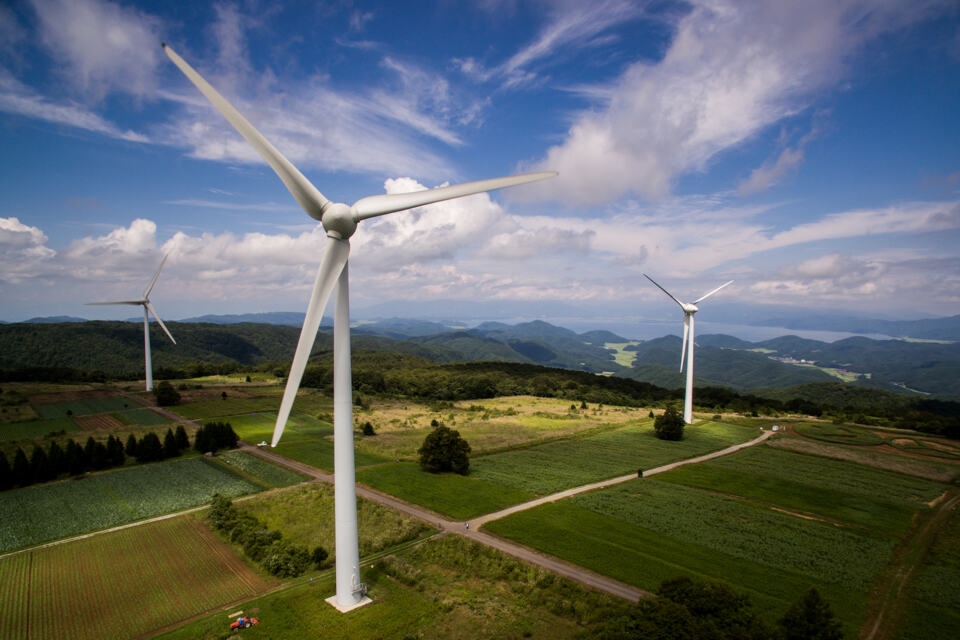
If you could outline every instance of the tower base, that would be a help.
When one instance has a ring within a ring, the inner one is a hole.
[[[361,600],[354,604],[343,608],[339,603],[336,594],[324,600],[343,614],[369,604],[373,602],[371,598],[364,596]]]

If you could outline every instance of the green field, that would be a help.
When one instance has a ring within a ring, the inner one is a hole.
[[[359,471],[357,475],[360,482],[384,492],[458,520],[467,519],[499,510],[508,506],[534,499],[533,495],[523,490],[504,486],[470,476],[462,476],[455,474],[432,474],[422,470],[417,463],[402,462],[377,466]]]
[[[673,461],[693,457],[759,436],[758,428],[728,423],[708,422],[686,428],[684,440],[677,442],[656,439],[650,419],[640,424],[581,438],[573,438],[529,448],[474,458],[471,462],[471,476],[538,495],[544,495],[568,488],[652,468]]]
[[[838,425],[823,423],[803,422],[790,425],[801,435],[811,438],[828,442],[842,444],[866,446],[878,445],[884,443],[884,438],[871,431],[863,428],[846,425]]]
[[[235,496],[259,491],[263,488],[220,465],[199,457],[193,457],[111,471],[76,480],[69,480],[8,491],[0,493],[0,513],[5,514],[0,524],[0,552],[131,522],[207,503],[214,492]]]
[[[956,588],[960,581],[960,515],[954,510],[946,527],[939,532],[933,546],[929,551],[907,593],[913,606],[898,637],[904,640],[952,640],[960,626],[960,591]]]
[[[599,623],[627,611],[631,604],[583,587],[456,536],[442,536],[364,566],[363,580],[368,584],[373,603],[344,615],[323,601],[335,592],[332,577],[301,582],[292,588],[242,603],[236,610],[255,611],[261,625],[243,632],[242,637],[282,639],[321,638],[328,640],[350,640],[371,638],[436,640],[488,638],[518,639],[527,637],[560,640],[581,638]],[[220,640],[227,636],[224,613],[218,612],[157,637],[163,640]]]
[[[34,409],[42,418],[47,419],[63,417],[70,415],[78,416],[91,414],[115,412],[130,408],[134,402],[126,398],[116,397],[110,397],[58,403],[34,405]]]
[[[322,545],[330,554],[330,562],[335,556],[334,491],[332,486],[324,483],[312,483],[282,491],[258,496],[237,505],[241,511],[255,516],[269,528],[281,532],[284,540],[311,548]],[[372,554],[416,538],[430,530],[425,524],[372,502],[358,498],[358,517],[359,547],[361,556]]]
[[[309,480],[309,477],[286,468],[275,465],[257,456],[240,451],[229,451],[216,456],[217,461],[224,462],[237,469],[243,475],[252,477],[256,482],[260,482],[270,487],[286,487]]]
[[[171,420],[147,408],[136,408],[118,412],[112,414],[122,421],[128,424],[143,426],[151,426],[170,423]]]
[[[271,585],[249,569],[214,535],[193,518],[181,517],[0,558],[0,638],[7,640],[91,640],[133,638],[169,624],[239,599],[253,597]]]
[[[59,417],[48,419],[23,422],[0,423],[0,441],[9,441],[41,438],[51,433],[57,433],[61,431],[68,433],[73,433],[81,430],[70,417]]]
[[[229,397],[225,399],[211,400],[179,405],[173,408],[176,413],[188,418],[198,420],[205,420],[258,412],[262,411],[269,412],[275,412],[279,406],[280,398],[275,396],[263,397],[241,398]]]

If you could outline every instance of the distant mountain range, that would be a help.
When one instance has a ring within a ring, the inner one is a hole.
[[[876,334],[907,338],[960,341],[960,315],[941,318],[901,321],[861,318],[846,316],[822,315],[807,315],[772,318],[748,323],[755,326],[770,326],[801,330],[819,330],[866,334]]]
[[[830,343],[790,336],[752,343],[728,335],[698,335],[695,372],[697,384],[727,386],[739,389],[780,388],[801,384],[832,381],[913,394],[931,394],[946,398],[960,398],[960,343],[916,342],[855,337]],[[673,335],[646,341],[632,341],[607,331],[576,332],[541,321],[513,324],[487,322],[470,329],[417,320],[393,319],[357,325],[352,333],[353,350],[390,352],[421,356],[436,362],[497,361],[533,364],[627,377],[669,388],[682,387],[685,376],[679,371],[681,339]],[[99,370],[121,377],[142,372],[142,327],[130,322],[24,322],[0,325],[0,368],[11,369],[39,366]],[[155,367],[183,367],[195,362],[219,362],[233,360],[245,365],[290,362],[296,345],[302,314],[251,314],[247,316],[212,316],[221,322],[167,322],[178,343],[173,345],[154,327],[153,356]],[[313,351],[314,355],[331,350],[329,327],[321,328]],[[250,322],[247,318],[264,315],[276,320],[297,321],[291,325]]]

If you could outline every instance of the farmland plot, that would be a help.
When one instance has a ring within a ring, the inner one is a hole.
[[[194,518],[179,517],[52,547],[32,550],[0,558],[0,608],[0,638],[12,640],[72,640],[132,638],[215,607],[260,593],[270,585],[249,569],[231,550]]]
[[[575,438],[524,449],[475,458],[471,463],[471,476],[540,495],[650,468],[674,461],[699,455],[756,437],[759,433],[756,428],[726,423],[704,423],[687,429],[684,440],[677,442],[658,440],[653,433],[652,421],[646,420],[642,424],[582,438]]]
[[[22,422],[0,423],[0,441],[8,441],[41,438],[49,434],[63,431],[68,434],[80,431],[78,425],[69,417],[57,418]]]
[[[276,411],[279,406],[280,397],[266,397],[234,398],[228,397],[224,399],[211,400],[180,405],[174,408],[177,413],[190,419],[204,420],[264,411],[267,412]]]
[[[259,457],[240,451],[230,451],[217,456],[217,459],[235,467],[245,473],[251,475],[272,487],[284,487],[300,483],[309,479],[307,476],[270,463]]]
[[[34,405],[34,409],[44,419],[63,417],[69,415],[79,416],[92,414],[113,412],[131,408],[132,404],[131,400],[119,397],[106,397],[102,398],[93,398],[68,402]]]
[[[69,480],[0,493],[0,512],[5,516],[0,522],[0,552],[113,526],[205,504],[215,491],[231,497],[261,491],[261,487],[219,465],[197,457],[140,466],[108,472],[77,480]]]

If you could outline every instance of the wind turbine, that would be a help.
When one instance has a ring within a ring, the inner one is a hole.
[[[171,341],[176,344],[175,340],[157,313],[149,299],[149,295],[169,255],[164,256],[149,285],[144,291],[142,298],[138,300],[118,301],[85,303],[90,306],[99,305],[125,305],[142,306],[144,315],[144,338],[146,391],[153,391],[153,384],[149,322],[149,314],[152,314]]]
[[[733,280],[727,282],[714,289],[691,303],[683,303],[646,274],[643,275],[678,304],[684,312],[684,323],[683,344],[681,356],[680,371],[683,371],[684,359],[687,358],[687,366],[683,420],[688,424],[692,423],[692,401],[694,354],[694,314],[699,310],[697,304],[732,283]],[[688,336],[689,338],[689,352],[687,352]]]
[[[343,613],[370,602],[360,581],[354,464],[348,270],[349,240],[362,220],[436,202],[553,177],[556,172],[542,172],[490,179],[404,194],[375,195],[358,200],[352,206],[328,200],[222,96],[165,43],[163,49],[171,60],[274,170],[306,213],[321,223],[328,238],[318,271],[278,414],[272,444],[277,445],[286,423],[320,324],[323,311],[335,285],[337,289],[334,316],[334,413],[336,572],[336,595],[327,600]]]

